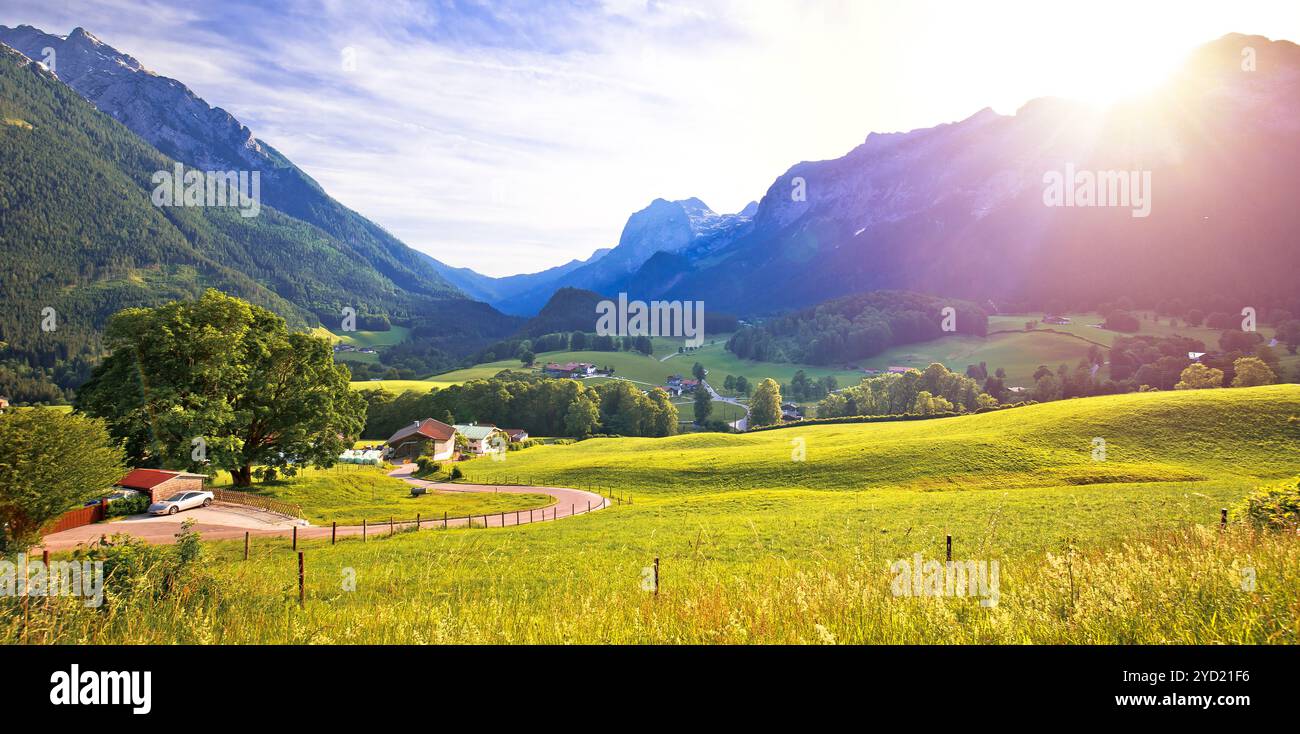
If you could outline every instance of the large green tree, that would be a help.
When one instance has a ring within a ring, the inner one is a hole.
[[[779,423],[781,419],[781,395],[779,386],[776,381],[770,378],[766,378],[759,383],[752,400],[749,420],[749,424],[754,427]]]
[[[100,495],[124,474],[122,450],[112,444],[103,422],[51,409],[37,409],[0,414],[0,552],[22,552],[39,541],[41,527],[64,512]]]
[[[1179,382],[1174,385],[1175,390],[1221,388],[1224,375],[1223,371],[1198,362],[1191,364],[1182,371]]]
[[[1242,357],[1234,360],[1234,376],[1231,387],[1249,387],[1274,384],[1277,380],[1277,376],[1264,360],[1257,357]]]
[[[255,464],[291,475],[300,465],[330,466],[361,432],[365,417],[365,401],[347,387],[350,375],[345,366],[336,365],[327,339],[289,331],[282,319],[270,311],[210,289],[197,300],[176,301],[154,308],[127,309],[113,316],[107,328],[107,341],[113,352],[78,394],[78,405],[89,414],[105,418],[113,435],[127,444],[129,458],[136,464],[195,469],[212,468],[229,470],[236,486],[249,486]]]
[[[712,413],[712,401],[708,391],[702,384],[696,391],[694,397],[694,409],[695,423],[698,425],[704,425],[709,419]]]

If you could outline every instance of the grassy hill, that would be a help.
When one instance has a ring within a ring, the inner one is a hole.
[[[1300,386],[1139,394],[1065,401],[997,413],[920,422],[811,427],[751,434],[596,440],[511,453],[504,462],[477,461],[465,466],[471,478],[544,478],[564,484],[612,487],[635,502],[570,520],[498,530],[454,530],[399,534],[390,539],[303,542],[309,570],[306,608],[296,605],[296,560],[287,539],[259,539],[248,562],[238,542],[207,543],[203,590],[167,597],[122,595],[104,612],[71,607],[29,642],[390,643],[1275,643],[1300,643],[1294,605],[1300,594],[1300,537],[1217,529],[1218,511],[1269,478],[1300,472]],[[947,535],[952,535],[955,559],[986,559],[1000,563],[1000,598],[992,608],[970,598],[906,598],[892,595],[890,564],[917,554],[942,560]],[[21,614],[0,615],[0,640],[19,640]],[[661,593],[651,596],[641,584],[654,559],[660,560]],[[1107,462],[1092,461],[1092,437],[1107,437]],[[1258,576],[1258,591],[1242,591],[1243,568]],[[341,590],[338,579],[349,572],[359,581],[355,591]],[[806,445],[806,461],[791,461],[796,438]],[[219,613],[222,625],[195,625],[192,621]]]
[[[659,338],[653,340],[655,353],[650,356],[635,352],[573,351],[538,353],[536,372],[549,362],[587,362],[615,368],[615,377],[631,380],[645,387],[663,384],[668,376],[674,374],[689,375],[693,364],[698,361],[710,370],[710,380],[720,389],[725,375],[746,376],[753,385],[768,376],[786,383],[802,368],[811,379],[834,374],[842,385],[856,384],[863,376],[860,372],[794,364],[743,360],[725,349],[726,335],[721,335],[693,352],[678,354],[677,349],[682,340]],[[475,379],[486,379],[504,369],[523,370],[520,360],[506,358],[432,376],[423,380],[398,380],[354,381],[353,387],[359,389],[378,388],[396,392],[412,389],[420,391]]]
[[[540,482],[563,482],[621,487],[649,496],[769,488],[867,490],[888,486],[927,490],[1106,484],[1121,482],[1193,482],[1288,475],[1300,469],[1300,419],[1300,385],[1280,385],[1257,388],[1129,394],[1062,401],[997,412],[937,420],[812,426],[746,434],[692,434],[660,439],[595,439],[568,446],[540,447],[508,462],[473,461],[462,468],[473,481],[494,481],[522,474]],[[806,461],[791,461],[791,446],[796,438],[806,443]],[[1093,460],[1094,437],[1105,440],[1106,461]]]

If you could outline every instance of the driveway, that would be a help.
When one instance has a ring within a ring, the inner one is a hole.
[[[745,410],[745,416],[729,424],[739,431],[743,431],[747,430],[750,410],[749,406],[736,399],[722,396],[705,380],[701,382],[705,386],[713,400],[719,401],[732,404],[741,407]]]
[[[247,533],[253,536],[290,536],[297,525],[300,539],[327,538],[335,531],[329,526],[311,526],[305,522],[248,507],[218,503],[206,508],[198,508],[167,516],[136,515],[115,522],[92,524],[45,536],[40,545],[51,551],[69,550],[117,533],[126,533],[151,544],[173,544],[183,522],[191,519],[196,522],[194,528],[206,540],[239,539]],[[480,485],[430,482],[408,476],[416,469],[416,464],[406,464],[388,473],[410,484],[441,492],[543,494],[556,498],[556,503],[545,508],[446,519],[446,527],[453,528],[473,524],[480,527],[505,527],[561,519],[605,508],[611,501],[595,493],[570,488],[504,485]],[[388,523],[379,522],[367,526],[337,526],[337,536],[342,537],[362,535],[381,536],[389,532]],[[422,518],[422,528],[443,528],[443,518]],[[415,524],[413,519],[395,522],[395,529],[405,529]]]

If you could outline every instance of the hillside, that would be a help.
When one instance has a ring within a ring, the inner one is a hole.
[[[464,295],[442,277],[428,258],[406,246],[381,228],[333,199],[308,175],[221,107],[212,107],[180,82],[151,72],[136,59],[113,48],[79,27],[63,38],[25,25],[10,29],[0,25],[0,41],[33,59],[41,59],[45,47],[56,52],[55,76],[169,158],[205,170],[260,170],[263,202],[289,216],[310,223],[335,238],[340,249],[376,271],[399,290],[434,298],[460,298]]]
[[[889,486],[921,490],[1005,489],[1012,487],[1071,486],[1133,482],[1214,483],[1287,476],[1300,470],[1300,385],[1278,385],[1269,387],[1131,394],[1061,401],[977,415],[922,421],[813,426],[738,435],[695,434],[659,439],[596,439],[569,446],[544,447],[524,453],[504,464],[478,460],[464,467],[471,481],[491,481],[510,476],[528,476],[530,481],[626,487],[648,497],[772,488],[860,491]],[[791,442],[798,437],[806,441],[807,461],[791,461]],[[1105,439],[1106,461],[1093,461],[1094,438]]]
[[[319,228],[264,205],[253,218],[226,207],[158,207],[151,202],[153,173],[172,170],[173,162],[112,118],[102,113],[38,65],[10,49],[0,48],[0,152],[0,255],[8,265],[0,275],[0,340],[8,344],[0,356],[0,392],[15,400],[57,400],[67,396],[61,391],[79,384],[100,355],[99,332],[108,316],[121,308],[156,304],[215,287],[278,312],[296,328],[312,327],[323,319],[338,325],[344,306],[356,309],[358,327],[365,329],[396,321],[442,320],[437,334],[422,333],[434,354],[426,363],[448,365],[453,360],[437,351],[462,352],[515,329],[517,321],[449,291],[407,291],[349,244]],[[57,316],[54,331],[42,330],[42,309],[53,308]]]

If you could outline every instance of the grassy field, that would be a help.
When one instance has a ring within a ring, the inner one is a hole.
[[[445,492],[431,492],[419,497],[410,496],[410,486],[401,480],[388,476],[379,467],[351,464],[341,464],[329,469],[305,469],[294,477],[282,479],[270,484],[255,484],[253,490],[256,494],[301,506],[305,518],[314,524],[328,524],[334,520],[342,524],[359,524],[361,520],[374,521],[387,520],[391,517],[413,519],[418,513],[427,518],[442,515],[459,516],[544,507],[554,502],[550,496],[538,494],[500,494]],[[221,473],[213,479],[216,486],[230,487],[229,474]]]
[[[286,541],[260,541],[252,560],[243,563],[239,543],[205,543],[208,562],[183,593],[134,600],[126,590],[100,615],[68,604],[23,626],[21,614],[0,614],[0,639],[46,642],[416,643],[1299,643],[1300,537],[1217,529],[1218,511],[1259,485],[1300,471],[1300,386],[1138,394],[1064,401],[1001,412],[920,422],[806,427],[743,435],[700,434],[662,439],[609,439],[530,449],[503,462],[477,461],[464,466],[474,480],[511,475],[577,486],[614,487],[635,502],[560,522],[493,530],[424,531],[376,541],[306,542],[308,601],[302,610],[296,606],[296,561]],[[972,598],[894,596],[890,563],[918,554],[942,560],[945,535],[953,536],[954,558],[1000,563],[999,602],[989,607]],[[645,591],[646,570],[657,557],[662,564],[659,596]],[[1105,462],[1092,458],[1096,437],[1107,440]],[[1258,586],[1243,586],[1246,571]]]
[[[615,377],[631,380],[643,387],[663,385],[669,375],[678,374],[689,376],[694,363],[698,361],[710,370],[710,381],[721,385],[725,375],[746,376],[754,385],[767,376],[786,383],[802,368],[811,379],[834,374],[842,385],[855,384],[863,375],[857,372],[804,365],[743,360],[725,349],[725,335],[720,335],[712,344],[708,343],[691,353],[677,354],[678,341],[658,337],[652,341],[657,352],[651,356],[633,352],[572,351],[540,353],[536,356],[537,364],[532,371],[538,372],[549,362],[586,362],[615,368]],[[424,380],[396,380],[356,381],[350,384],[356,389],[379,388],[394,392],[409,390],[426,391],[434,386],[441,387],[474,379],[487,379],[503,369],[524,370],[518,359],[496,361],[432,376]],[[605,380],[594,378],[593,385]]]
[[[730,423],[744,417],[746,413],[745,408],[724,401],[714,400],[712,406],[711,420],[722,420]],[[672,401],[678,410],[680,422],[692,422],[694,418],[694,404],[692,399],[682,399]]]
[[[393,326],[387,331],[375,331],[335,332],[319,326],[313,329],[313,333],[328,339],[334,344],[340,343],[349,344],[359,349],[366,348],[380,349],[403,342],[409,337],[410,328],[400,326]],[[367,354],[358,352],[335,352],[335,359],[341,362],[351,362],[378,363],[378,353]]]

